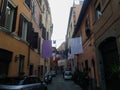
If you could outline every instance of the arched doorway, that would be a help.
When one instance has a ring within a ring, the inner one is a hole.
[[[106,86],[107,90],[120,90],[120,84],[119,86],[120,81],[113,76],[114,75],[112,70],[113,66],[118,65],[119,65],[119,58],[117,46],[116,39],[115,37],[110,37],[106,39],[99,45],[99,49],[102,57],[103,62],[104,74]]]

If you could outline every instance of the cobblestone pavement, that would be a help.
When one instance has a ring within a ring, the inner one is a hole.
[[[51,84],[48,84],[48,90],[82,90],[80,86],[76,85],[72,80],[64,80],[62,76],[63,75],[57,75],[55,78],[54,76]]]

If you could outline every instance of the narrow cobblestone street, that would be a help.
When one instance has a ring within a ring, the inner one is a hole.
[[[58,75],[55,77],[53,79],[51,84],[48,84],[48,90],[82,90],[80,86],[76,85],[72,80],[64,80],[61,74],[59,75]]]

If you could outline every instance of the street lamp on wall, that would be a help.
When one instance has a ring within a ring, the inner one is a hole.
[[[16,55],[15,58],[15,62],[17,62],[19,60],[24,60],[24,58],[25,56],[20,54],[18,55]]]

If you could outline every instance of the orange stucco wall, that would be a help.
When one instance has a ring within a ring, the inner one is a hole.
[[[24,15],[28,21],[31,21],[32,20],[31,11],[25,3],[24,0],[11,0],[12,4],[16,5],[18,8],[16,22],[16,27],[15,32],[11,33],[9,33],[5,31],[4,30],[0,31],[0,48],[3,49],[13,52],[12,60],[11,61],[9,65],[8,74],[8,76],[17,76],[18,74],[18,66],[19,62],[17,61],[15,61],[15,56],[20,54],[25,56],[24,61],[24,69],[25,75],[28,75],[29,71],[29,67],[27,66],[28,64],[28,47],[29,49],[28,44],[26,41],[22,41],[17,35],[18,33],[19,21],[19,17],[21,13],[24,14]],[[30,63],[33,63],[35,68],[36,69],[39,64],[40,66],[40,55],[38,53],[31,49],[30,52]],[[19,39],[16,39],[17,38]],[[34,73],[35,75],[35,72]]]
[[[21,54],[25,56],[25,61],[24,63],[25,67],[24,65],[24,70],[27,74],[27,66],[26,66],[28,58],[28,48],[26,44],[21,42],[20,41],[15,39],[16,38],[13,38],[7,34],[3,32],[0,32],[0,48],[13,52],[12,61],[10,63],[8,74],[10,76],[14,76],[18,75],[18,61],[15,62],[15,56]]]

